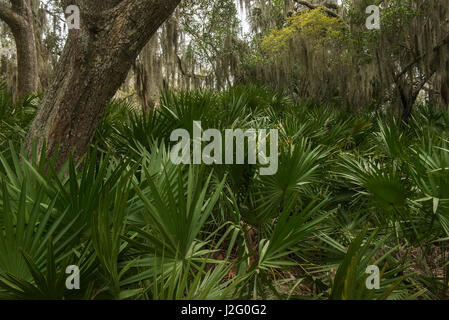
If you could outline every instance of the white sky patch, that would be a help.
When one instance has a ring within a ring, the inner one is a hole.
[[[250,33],[250,25],[248,21],[248,14],[249,14],[244,6],[240,6],[240,2],[239,0],[235,0],[235,2],[238,12],[239,18],[241,22],[242,31],[242,35],[246,35],[246,34]]]

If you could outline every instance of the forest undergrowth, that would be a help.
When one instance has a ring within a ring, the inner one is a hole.
[[[407,123],[398,120],[383,109],[373,112],[348,110],[293,99],[265,88],[248,85],[222,91],[164,92],[159,107],[143,112],[136,106],[120,100],[110,102],[87,156],[79,164],[69,160],[59,171],[55,169],[53,156],[33,152],[30,157],[24,156],[23,139],[41,98],[34,95],[14,105],[3,86],[0,95],[0,298],[19,299],[442,299],[448,298],[449,182],[449,113],[426,105],[418,106]],[[191,133],[193,121],[201,121],[203,128],[279,129],[279,169],[274,176],[259,175],[259,165],[176,165],[170,161],[170,133],[182,127]],[[67,290],[65,269],[71,265],[80,267],[80,290]],[[381,272],[379,289],[370,290],[366,287],[367,267],[375,265]]]

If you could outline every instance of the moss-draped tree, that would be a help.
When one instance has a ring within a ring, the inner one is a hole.
[[[52,83],[46,92],[35,119],[30,127],[26,140],[26,147],[29,151],[35,142],[39,151],[45,145],[47,154],[52,154],[58,149],[57,165],[61,165],[72,152],[75,160],[80,159],[86,152],[107,104],[125,79],[138,54],[161,25],[173,12],[181,0],[62,0],[63,7],[76,4],[79,8],[81,21],[80,29],[71,29],[63,52],[54,74]]]
[[[18,83],[18,91],[17,95],[21,98],[26,96],[27,94],[37,92],[39,80],[38,69],[38,62],[35,37],[33,9],[36,3],[32,0],[10,0],[8,1],[0,2],[0,19],[8,25],[13,35],[15,41],[17,53]]]

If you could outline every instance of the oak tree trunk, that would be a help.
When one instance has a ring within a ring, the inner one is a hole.
[[[401,117],[404,122],[408,122],[412,114],[413,110],[413,106],[416,100],[417,94],[414,93],[413,90],[406,85],[405,85],[401,83],[398,86],[399,95],[401,103],[402,109],[402,113]]]
[[[108,101],[112,98],[123,82],[140,51],[161,25],[173,12],[181,0],[147,0],[143,1],[129,0],[79,0],[74,3],[80,7],[81,15],[81,26],[79,30],[71,29],[62,56],[56,68],[54,78],[38,110],[37,115],[30,128],[26,140],[26,149],[30,152],[32,145],[35,144],[40,151],[45,143],[47,154],[51,155],[57,150],[57,165],[61,166],[72,152],[75,161],[79,160],[87,151]]]
[[[36,46],[34,28],[34,18],[30,0],[18,0],[14,1],[10,1],[12,6],[8,6],[5,4],[0,4],[0,19],[4,21],[10,28],[15,41],[17,54],[18,80],[18,87],[17,98],[23,98],[28,94],[37,92],[39,80],[38,71],[38,63]]]

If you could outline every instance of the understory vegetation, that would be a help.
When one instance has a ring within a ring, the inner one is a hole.
[[[444,299],[448,297],[449,183],[449,113],[429,105],[417,106],[406,124],[384,110],[360,113],[290,98],[263,87],[244,85],[221,91],[164,92],[160,99],[160,107],[148,111],[120,100],[111,101],[88,153],[79,164],[70,160],[59,170],[55,170],[54,157],[35,152],[27,158],[22,142],[42,97],[33,96],[14,104],[3,86],[0,95],[0,272],[0,299],[15,299]],[[181,128],[191,131],[193,121],[202,121],[202,128],[279,129],[279,170],[274,176],[260,176],[258,165],[174,165],[169,159],[171,131]],[[81,290],[67,290],[65,269],[72,264],[80,267]],[[380,290],[368,290],[365,285],[368,265],[377,265],[381,271]]]

